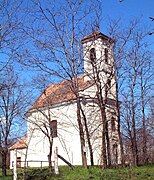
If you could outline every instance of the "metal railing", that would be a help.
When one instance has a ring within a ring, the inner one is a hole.
[[[27,167],[40,167],[41,168],[46,167],[50,164],[49,163],[48,161],[32,160],[29,160],[31,161],[17,161],[17,168],[22,168],[26,166]],[[12,161],[12,167],[14,167],[14,161]],[[53,165],[54,163],[54,161],[50,161],[52,162]]]

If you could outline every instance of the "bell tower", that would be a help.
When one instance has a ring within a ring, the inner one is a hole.
[[[98,77],[100,78],[102,88],[105,84],[109,84],[107,85],[110,86],[110,92],[109,94],[110,98],[115,99],[116,97],[116,84],[114,72],[115,72],[114,65],[114,60],[112,50],[112,44],[114,41],[113,39],[105,35],[100,32],[96,31],[87,36],[84,37],[81,41],[83,45],[84,63],[84,81],[93,80],[95,80],[97,76]]]
[[[110,163],[108,159],[108,163],[112,165],[121,164],[121,147],[120,138],[119,121],[117,107],[117,101],[118,103],[116,92],[116,85],[115,70],[113,54],[112,49],[112,45],[114,41],[113,39],[105,35],[100,32],[96,31],[85,37],[81,40],[82,44],[83,44],[84,68],[84,81],[89,81],[93,82],[95,88],[96,86],[100,86],[103,99],[105,105],[106,119],[107,134],[106,137],[106,143],[110,150],[108,150],[110,155],[111,155],[110,159]],[[94,96],[91,98],[95,98],[97,93],[98,93],[98,89],[93,88],[93,91],[90,91],[89,97],[91,97],[93,92]],[[99,124],[99,114],[97,111],[97,121]],[[91,114],[89,117],[91,120],[93,117]],[[102,130],[99,131],[102,132]],[[101,138],[100,141],[101,143]]]

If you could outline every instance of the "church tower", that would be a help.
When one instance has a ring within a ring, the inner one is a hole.
[[[98,86],[97,85],[101,86],[102,92],[103,101],[105,102],[105,109],[107,129],[108,133],[106,137],[106,144],[108,144],[109,151],[110,157],[110,159],[108,156],[108,164],[113,165],[121,164],[121,149],[120,136],[119,121],[117,107],[117,101],[118,103],[116,92],[116,84],[115,71],[114,60],[112,50],[112,45],[114,41],[113,39],[97,31],[98,32],[94,32],[87,36],[82,39],[81,41],[83,45],[84,63],[84,81],[90,81],[94,82],[94,86]]]
[[[112,99],[116,100],[116,83],[114,73],[115,69],[114,68],[114,63],[112,51],[112,43],[115,41],[109,37],[105,35],[100,32],[94,32],[89,35],[83,38],[81,41],[83,45],[84,63],[84,81],[93,80],[97,78],[98,75],[101,81],[102,87],[106,84],[109,86],[110,86],[110,93],[108,93],[108,97]]]

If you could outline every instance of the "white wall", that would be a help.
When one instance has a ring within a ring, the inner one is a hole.
[[[53,120],[57,120],[58,128],[58,137],[53,139],[53,152],[57,145],[58,149],[58,153],[73,164],[81,164],[81,160],[80,141],[79,136],[78,127],[76,119],[76,104],[74,103],[70,105],[65,104],[61,106],[57,107],[52,107],[52,112],[51,112]],[[30,129],[36,128],[35,127],[32,123],[28,123],[28,138],[30,141],[28,149],[28,156],[27,160],[42,160],[46,161],[48,160],[47,156],[49,153],[49,145],[48,140],[45,136],[40,130],[35,130],[32,135]],[[28,122],[33,121],[39,123],[40,119],[44,118],[40,112],[33,112],[29,118],[28,117]],[[61,165],[65,164],[61,161],[59,161],[59,164]],[[53,156],[51,160],[54,160]]]
[[[76,114],[76,103],[68,104],[65,103],[64,105],[52,107],[51,112],[53,120],[57,120],[58,128],[58,137],[53,139],[53,152],[55,148],[57,145],[58,149],[58,154],[59,154],[74,165],[82,165],[81,153],[79,133]],[[88,104],[83,107],[87,118],[91,136],[91,140],[93,147],[94,156],[95,164],[96,165],[100,163],[101,138],[101,133],[102,131],[99,112],[98,106],[94,107],[94,103],[89,104],[89,101]],[[48,139],[39,130],[35,130],[32,135],[32,139],[29,130],[28,136],[29,140],[31,137],[30,143],[28,149],[28,161],[31,160],[48,160],[47,156],[49,153],[49,146]],[[33,112],[28,121],[34,121],[39,123],[39,119],[38,118],[42,119],[43,118],[41,114],[37,112]],[[88,161],[88,164],[90,164],[90,157],[88,148],[88,144],[86,141],[86,149]],[[65,165],[64,161],[59,160],[59,165]],[[34,127],[34,125],[30,123],[28,123],[28,128]],[[92,92],[93,88],[90,88],[86,93]],[[54,160],[54,157],[52,157],[52,160]]]
[[[24,167],[25,158],[26,152],[26,148],[22,149],[17,149],[17,157],[21,157],[21,167]],[[12,164],[13,166],[13,162],[15,158],[14,155],[14,150],[10,150],[10,168],[11,170],[13,168]]]

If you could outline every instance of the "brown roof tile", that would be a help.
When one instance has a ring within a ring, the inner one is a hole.
[[[10,150],[19,149],[27,148],[27,143],[26,145],[27,138],[27,134],[26,136],[22,138],[18,141],[11,147],[10,146]]]
[[[96,39],[101,38],[107,40],[111,43],[114,41],[113,39],[106,35],[98,31],[94,31],[96,32],[93,32],[90,34],[84,37],[81,41],[82,43],[87,42],[87,41]]]
[[[71,82],[70,80],[66,80],[61,82],[49,85],[31,107],[30,110],[32,109],[36,109],[41,107],[45,107],[51,105],[63,102],[68,102],[66,101],[74,100],[75,98],[75,94],[73,92],[73,88],[71,88]],[[87,87],[91,83],[88,81],[84,82],[84,77],[82,76],[80,77],[78,77],[78,82],[80,90],[82,90]]]

